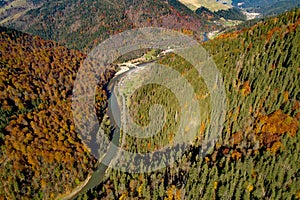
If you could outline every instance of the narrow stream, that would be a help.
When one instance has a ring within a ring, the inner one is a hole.
[[[203,35],[204,39],[202,40],[205,42],[209,40],[208,35],[207,37],[207,33],[206,31]]]

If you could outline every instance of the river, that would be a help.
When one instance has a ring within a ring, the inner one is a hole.
[[[114,127],[113,133],[113,137],[110,144],[108,148],[108,153],[101,160],[101,161],[105,160],[105,163],[111,163],[112,161],[117,159],[118,155],[118,150],[115,146],[120,147],[122,146],[122,141],[126,138],[120,139],[121,134],[120,133],[120,128],[116,125],[120,123],[121,118],[120,113],[120,107],[117,101],[117,95],[118,89],[115,89],[121,79],[127,75],[135,70],[137,70],[141,67],[145,67],[152,62],[147,63],[143,63],[138,65],[134,68],[128,70],[112,78],[109,84],[107,89],[111,92],[111,95],[109,103],[109,112],[107,113],[109,117],[111,122],[111,126]],[[101,183],[105,177],[109,166],[107,166],[101,162],[102,163],[98,163],[97,169],[90,175],[86,179],[86,180],[74,189],[68,194],[59,197],[56,199],[67,200],[72,200],[89,190],[95,187]],[[111,114],[114,113],[114,115]]]
[[[203,41],[205,42],[209,40],[208,35],[207,37],[207,32],[204,32],[203,37],[204,37]]]

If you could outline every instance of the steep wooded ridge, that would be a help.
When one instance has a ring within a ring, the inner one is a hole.
[[[219,20],[222,16],[222,18],[232,20],[236,20],[245,21],[247,17],[246,16],[246,15],[242,13],[242,11],[237,8],[230,8],[226,10],[221,10],[213,12],[203,6],[199,8],[194,12],[199,15],[208,18],[206,19],[212,18],[210,19]]]
[[[276,199],[291,199],[300,198],[300,162],[299,153],[300,131],[299,127],[300,111],[300,54],[300,9],[283,14],[239,31],[225,34],[203,45],[212,56],[224,79],[228,105],[225,126],[222,133],[222,139],[217,143],[213,152],[203,158],[199,156],[200,143],[196,143],[173,166],[150,173],[140,174],[132,174],[111,170],[107,179],[96,188],[82,195],[79,199],[134,199],[209,199]],[[77,134],[72,119],[71,102],[72,86],[78,69],[86,55],[59,45],[55,42],[45,40],[37,36],[31,36],[11,29],[1,28],[0,33],[0,142],[1,146],[0,157],[0,199],[52,199],[73,189],[84,180],[94,167],[95,160],[84,146]],[[83,8],[98,9],[94,1],[75,1],[79,4],[57,2],[47,3],[49,7],[32,11],[30,17],[36,16],[38,20],[31,18],[33,25],[40,24],[40,31],[49,30],[62,42],[68,43],[70,47],[89,49],[107,36],[127,28],[125,25],[139,26],[144,23],[170,23],[164,18],[148,22],[149,15],[132,13],[131,9],[113,1],[106,2],[106,12],[102,17],[104,29],[94,28],[104,32],[93,32],[93,28],[82,28],[82,24],[89,22],[94,24],[90,11]],[[189,66],[183,59],[171,54],[159,61],[167,66],[174,65],[179,72],[185,75],[194,87],[199,87]],[[102,85],[114,75],[114,67],[108,69],[102,83],[99,84],[96,98],[100,121],[106,106],[107,95]],[[174,9],[159,3],[162,7],[158,10],[159,14],[166,12],[163,16],[185,16],[183,11],[173,15]],[[139,5],[140,9],[149,10],[150,17],[154,11],[150,9],[153,2],[128,1],[130,5]],[[146,150],[157,150],[158,138],[149,138],[149,143],[140,145]],[[74,28],[74,33],[63,35],[64,28],[61,24]],[[138,142],[127,137],[127,149],[133,148]],[[112,13],[117,5],[127,15]],[[156,94],[158,103],[162,97],[161,91],[154,91],[148,95]],[[205,132],[208,124],[202,123],[200,127],[199,133]],[[84,37],[98,41],[85,44]],[[40,18],[45,22],[51,21],[50,26],[39,22]],[[112,20],[117,16],[124,20],[120,22]],[[78,13],[74,11],[75,7],[82,8]],[[71,12],[73,19],[64,15]],[[41,32],[44,37],[49,37],[47,32]],[[177,24],[173,23],[172,28],[177,28]],[[95,38],[104,33],[100,39]],[[41,13],[49,13],[43,17]],[[84,13],[76,18],[79,13]]]
[[[216,27],[210,22],[203,21],[200,17],[176,0],[151,1],[147,0],[108,0],[100,0],[96,1],[92,0],[71,0],[69,1],[50,1],[45,3],[37,9],[33,9],[18,19],[6,24],[17,29],[48,39],[54,40],[66,45],[70,48],[79,49],[86,52],[97,45],[104,39],[108,38],[108,36],[126,30],[139,27],[156,26],[174,29],[183,31],[186,30],[190,31],[190,34],[195,34],[201,38],[200,32],[212,30]]]
[[[71,98],[73,84],[79,67],[86,55],[59,45],[52,41],[46,41],[39,37],[26,34],[6,28],[0,27],[0,100],[1,104],[0,113],[0,141],[1,145],[0,162],[0,198],[13,199],[54,198],[59,194],[70,190],[86,178],[87,174],[92,170],[95,160],[84,146],[75,131],[74,123],[72,119]],[[106,102],[106,94],[99,85],[97,100],[97,109],[103,112]],[[107,71],[107,77],[111,76],[114,71]]]
[[[107,181],[83,197],[98,198],[145,198],[150,197],[154,199],[289,199],[300,198],[299,160],[300,140],[299,122],[300,116],[300,100],[299,93],[300,67],[299,69],[300,10],[295,10],[257,24],[244,30],[223,35],[203,45],[210,52],[224,79],[227,97],[227,112],[222,137],[217,143],[213,152],[203,158],[199,154],[201,144],[196,139],[191,148],[172,167],[146,174],[130,174],[112,170]],[[147,89],[144,88],[133,95],[130,102],[136,122],[140,124],[146,124],[150,121],[146,109],[151,103],[164,105],[165,97],[173,99],[159,87],[147,84]],[[127,137],[125,148],[130,151],[145,152],[160,149],[168,137],[171,142],[177,124],[175,119],[169,119],[168,128],[172,130],[143,140],[139,138]],[[202,83],[193,67],[174,54],[170,54],[162,59],[160,63],[178,70],[195,89],[196,96],[202,99],[203,91]],[[203,123],[199,122],[199,135],[208,133],[208,124],[204,121]],[[168,110],[174,110],[174,105],[169,105]],[[167,154],[162,160],[169,158]]]

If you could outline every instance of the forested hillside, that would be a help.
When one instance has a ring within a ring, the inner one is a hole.
[[[227,199],[300,199],[300,162],[299,153],[300,131],[299,127],[300,111],[300,9],[283,14],[239,31],[224,34],[202,45],[210,53],[223,77],[226,91],[227,112],[222,137],[208,155],[200,156],[201,142],[195,141],[183,156],[171,166],[152,172],[140,174],[132,174],[111,169],[102,183],[97,187],[82,195],[77,199]],[[76,132],[72,116],[71,99],[73,85],[78,69],[87,55],[59,45],[55,42],[2,27],[0,31],[0,145],[0,199],[53,199],[62,194],[68,193],[82,182],[94,169],[96,161],[85,146]],[[28,17],[32,22],[30,28],[49,38],[57,39],[71,47],[87,50],[109,35],[128,28],[157,23],[161,26],[166,25],[176,29],[182,26],[168,22],[180,16],[185,16],[183,11],[178,12],[164,4],[153,1],[126,1],[116,3],[109,1],[102,5],[106,12],[96,22],[89,9],[98,11],[99,5],[93,1],[76,1],[77,5],[64,2],[47,2],[47,9],[39,9],[32,11]],[[139,123],[146,124],[149,120],[146,107],[153,101],[169,106],[172,111],[174,105],[164,104],[164,91],[159,88],[146,88],[146,95],[138,92],[132,96],[133,115]],[[203,92],[202,83],[192,66],[180,57],[171,53],[159,60],[161,64],[176,69],[196,90],[196,96],[202,98]],[[171,129],[149,139],[144,143],[139,139],[126,137],[126,148],[133,151],[138,147],[141,152],[150,151],[160,148],[160,144],[172,139],[173,121],[169,118]],[[96,105],[100,122],[107,106],[107,93],[105,85],[115,74],[115,66],[109,66],[97,88]],[[124,2],[129,6],[135,3],[150,14],[131,12],[134,7],[123,7]],[[199,134],[207,133],[209,120],[199,123]],[[196,32],[199,28],[192,17],[186,25]],[[152,7],[160,5],[157,15],[170,17],[155,19]],[[125,12],[115,12],[116,7]],[[73,32],[65,31],[72,27]],[[74,7],[84,9],[79,11]],[[88,23],[92,26],[82,26]],[[68,11],[71,15],[64,15]]]
[[[234,8],[231,8],[227,10],[220,10],[215,12],[216,15],[220,17],[223,17],[225,19],[235,20],[246,21],[246,17],[242,12],[241,10],[233,7]]]
[[[186,7],[176,0],[155,1],[143,0],[139,1],[129,0],[124,0],[120,1],[114,0],[106,1],[102,0],[96,1],[89,0],[85,1],[75,0],[69,1],[48,1],[41,7],[31,10],[23,16],[16,20],[6,24],[19,30],[23,30],[32,34],[41,36],[44,38],[54,40],[66,45],[71,48],[87,51],[94,47],[110,35],[134,28],[150,26],[160,26],[172,29],[189,32],[191,34],[201,38],[200,32],[211,30],[217,26],[204,21],[197,15]]]
[[[205,17],[209,19],[210,18],[214,20],[219,20],[221,17],[225,19],[234,20],[246,21],[246,17],[242,12],[242,11],[236,8],[231,8],[224,10],[215,11],[215,12],[212,11],[207,8],[203,7],[199,7],[195,12],[197,14],[201,16]]]
[[[0,142],[1,146],[0,157],[0,199],[43,199],[55,198],[59,193],[63,193],[73,188],[86,178],[87,174],[91,172],[96,161],[85,147],[76,133],[71,110],[71,97],[73,85],[79,66],[86,56],[79,52],[65,48],[52,41],[46,41],[36,36],[32,36],[13,30],[0,27],[0,100],[1,104],[0,111]],[[106,93],[99,84],[97,109],[102,112],[105,107]],[[107,78],[114,73],[113,68],[107,71]]]
[[[213,151],[204,157],[199,154],[202,145],[196,141],[192,147],[184,154],[180,160],[171,166],[155,172],[140,174],[125,173],[112,169],[107,180],[91,191],[83,195],[79,199],[95,198],[122,199],[142,198],[161,199],[263,199],[291,199],[300,198],[299,160],[300,140],[299,127],[300,111],[299,90],[300,70],[299,65],[300,11],[296,10],[282,15],[238,32],[227,34],[204,44],[205,48],[211,53],[224,78],[227,97],[227,109],[225,126],[222,133],[222,138],[217,143]],[[149,85],[133,95],[130,103],[133,109],[133,115],[139,124],[147,124],[149,120],[146,108],[152,103],[160,103],[173,109],[172,105],[166,105],[162,88]],[[125,148],[130,151],[146,152],[161,148],[161,145],[168,137],[171,141],[174,123],[169,119],[171,123],[166,135],[159,134],[143,141],[127,136]],[[177,69],[198,90],[201,98],[201,88],[194,72],[190,65],[181,58],[171,54],[161,60],[160,63]],[[208,124],[203,122],[198,133],[207,133]]]

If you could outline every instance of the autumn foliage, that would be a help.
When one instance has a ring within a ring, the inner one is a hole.
[[[4,189],[8,191],[6,196],[10,199],[22,196],[29,198],[39,190],[43,191],[44,197],[57,196],[59,192],[62,193],[73,188],[75,183],[74,179],[85,180],[87,173],[91,172],[96,160],[89,154],[89,150],[84,145],[76,132],[72,114],[71,102],[73,83],[76,77],[76,73],[86,56],[79,52],[65,48],[52,41],[48,41],[12,30],[0,27],[0,73],[1,131],[3,135],[3,141],[1,157],[1,167],[0,174],[10,173],[9,177],[3,178],[8,184]],[[98,85],[96,100],[96,110],[103,110],[107,96],[102,85]],[[112,71],[107,74],[107,78],[112,75]],[[12,187],[16,183],[18,187]],[[54,174],[55,178],[49,175]],[[27,177],[24,181],[22,177]]]

